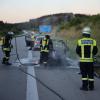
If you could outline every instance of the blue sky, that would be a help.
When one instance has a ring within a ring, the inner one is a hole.
[[[65,13],[69,12],[67,13],[73,12],[73,13],[90,14],[96,14],[100,13],[100,0],[0,0],[0,20],[3,20],[5,23],[6,21],[12,23],[27,21],[30,19],[39,17],[45,15],[57,13]]]

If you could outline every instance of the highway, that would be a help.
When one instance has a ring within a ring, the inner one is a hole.
[[[1,61],[0,63],[0,100],[99,100],[100,98],[100,79],[99,79],[95,77],[95,90],[93,91],[82,91],[80,90],[81,82],[81,76],[78,74],[79,70],[78,65],[72,60],[68,58],[67,57],[67,53],[64,52],[65,48],[63,44],[60,42],[59,41],[55,42],[54,43],[55,51],[55,55],[54,59],[50,59],[47,67],[36,64],[38,63],[40,54],[39,51],[29,51],[25,44],[25,39],[24,37],[20,37],[16,39],[17,43],[17,52],[21,62],[22,62],[23,65],[21,65],[17,58],[16,51],[15,38],[13,41],[12,40],[14,47],[11,53],[11,57],[10,62],[12,62],[12,66],[8,66],[2,65]],[[0,50],[0,62],[3,56],[1,48]],[[26,62],[31,62],[31,64]]]

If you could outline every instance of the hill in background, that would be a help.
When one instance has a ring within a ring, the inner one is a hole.
[[[69,48],[74,48],[71,50],[75,51],[76,42],[78,38],[81,38],[81,31],[84,26],[90,26],[92,29],[92,37],[96,39],[98,44],[99,50],[98,56],[100,53],[100,14],[96,15],[87,15],[81,14],[65,13],[58,13],[60,14],[56,14],[43,16],[39,18],[34,19],[30,19],[29,22],[17,23],[18,24],[2,23],[4,22],[0,21],[0,34],[2,34],[7,31],[13,31],[17,34],[21,32],[24,29],[28,30],[32,30],[39,31],[39,25],[52,25],[53,29],[53,33],[55,33],[56,37],[61,37],[65,39],[65,41],[66,39],[69,45]]]

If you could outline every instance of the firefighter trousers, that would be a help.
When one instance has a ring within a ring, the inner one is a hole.
[[[41,52],[40,55],[40,63],[47,63],[48,61],[48,57],[49,53],[47,52]]]
[[[3,51],[5,56],[3,58],[2,62],[4,63],[8,63],[9,61],[10,55],[10,51]]]
[[[82,76],[82,87],[85,88],[94,89],[94,71],[93,62],[80,62],[80,69]]]

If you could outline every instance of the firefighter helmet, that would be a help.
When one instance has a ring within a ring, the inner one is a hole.
[[[6,34],[13,35],[15,34],[13,32],[9,32]]]
[[[5,35],[10,39],[12,39],[14,34],[13,32],[9,32]]]
[[[91,33],[91,28],[89,27],[84,27],[82,31],[82,34],[86,34],[90,35]]]
[[[46,38],[49,39],[50,39],[50,36],[49,35],[45,35]]]

